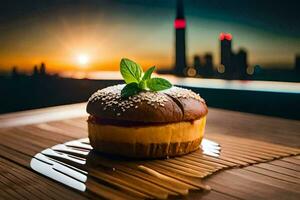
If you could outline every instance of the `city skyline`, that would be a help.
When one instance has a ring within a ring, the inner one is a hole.
[[[20,11],[13,17],[6,16],[7,12],[1,13],[0,60],[0,70],[10,70],[13,65],[20,66],[22,70],[31,70],[34,65],[42,62],[46,63],[50,71],[81,70],[118,70],[120,57],[128,57],[140,62],[145,68],[155,64],[158,68],[165,67],[174,67],[174,35],[173,21],[176,14],[175,1],[169,1],[165,2],[159,1],[141,3],[137,1],[116,1],[110,5],[107,1],[101,1],[97,4],[93,1],[89,1],[81,7],[77,2],[71,5],[64,3],[37,5],[34,13],[29,5]],[[214,56],[214,63],[218,64],[220,59],[219,54],[219,32],[230,32],[233,36],[233,50],[237,51],[239,47],[247,49],[250,65],[260,64],[264,66],[271,65],[275,67],[283,66],[293,68],[295,60],[295,55],[299,52],[300,42],[298,22],[291,19],[284,28],[282,21],[278,21],[278,25],[282,30],[271,25],[260,26],[268,21],[277,21],[272,14],[268,19],[254,26],[256,18],[249,18],[247,23],[238,22],[228,15],[229,8],[224,5],[224,12],[213,11],[209,15],[209,10],[203,13],[203,9],[209,7],[202,2],[203,6],[194,1],[185,1],[185,14],[187,21],[187,64],[192,67],[194,55],[203,54],[210,51]],[[89,58],[88,69],[82,63],[84,56]],[[284,17],[292,17],[286,13]],[[229,7],[233,1],[228,1]],[[240,16],[246,22],[244,15]],[[126,12],[121,12],[124,8]],[[140,14],[140,18],[135,17]],[[23,8],[21,3],[20,8]]]

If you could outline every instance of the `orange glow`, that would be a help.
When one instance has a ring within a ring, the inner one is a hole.
[[[196,76],[197,72],[195,69],[196,68],[190,67],[187,69],[186,75],[187,73],[187,76],[192,77]]]
[[[77,60],[81,67],[82,65],[83,67],[87,65],[89,63],[90,59],[90,57],[88,55],[84,54],[80,54],[77,56]]]
[[[102,29],[103,26],[95,27],[93,29],[87,28],[85,24],[82,25],[78,24],[75,25],[64,23],[61,25],[49,25],[45,26],[47,39],[43,38],[39,38],[32,36],[24,38],[21,41],[17,39],[13,40],[6,40],[3,46],[8,47],[0,49],[0,70],[10,71],[13,66],[17,66],[20,71],[31,73],[35,65],[40,65],[43,61],[46,65],[46,68],[49,73],[56,73],[80,71],[82,67],[87,71],[118,71],[121,58],[126,57],[136,61],[145,69],[156,64],[157,68],[172,66],[172,54],[168,53],[170,48],[161,45],[161,43],[153,43],[145,45],[145,40],[142,42],[135,42],[136,38],[131,35],[121,34],[123,38],[120,38],[119,31],[115,30],[123,30],[122,26],[118,27],[111,26],[111,30],[107,29]],[[15,38],[21,38],[19,36]]]

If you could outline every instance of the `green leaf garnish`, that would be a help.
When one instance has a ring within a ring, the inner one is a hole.
[[[138,82],[140,83],[138,84],[140,89],[145,90],[147,89],[147,81],[141,80],[143,81]]]
[[[137,83],[133,82],[128,84],[122,89],[121,93],[121,97],[124,98],[129,98],[127,97],[132,96],[138,93],[140,90]]]
[[[127,85],[122,89],[121,93],[121,97],[123,98],[127,98],[136,94],[143,90],[154,91],[158,91],[167,89],[172,87],[172,84],[168,81],[162,78],[151,78],[151,76],[154,70],[155,70],[155,66],[152,67],[147,70],[144,74],[140,65],[126,58],[123,58],[120,63],[120,71],[123,78]]]
[[[139,83],[140,79],[141,79],[142,73],[143,72],[141,66],[136,63],[128,59],[124,58],[123,58],[120,63],[120,71],[124,79],[127,84],[134,82]]]
[[[154,66],[150,68],[144,73],[142,80],[144,80],[145,81],[150,79],[152,74],[155,69],[155,66]]]
[[[147,86],[150,90],[154,91],[158,91],[167,89],[173,86],[172,85],[169,81],[165,80],[167,79],[159,78],[151,78],[151,79],[147,81]]]

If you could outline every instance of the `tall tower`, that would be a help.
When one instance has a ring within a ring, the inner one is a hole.
[[[175,66],[174,73],[179,76],[183,76],[186,68],[186,53],[185,38],[185,34],[186,22],[184,16],[183,0],[177,0],[177,7],[176,18],[174,22],[175,32],[176,37],[175,46],[176,50],[175,55]]]
[[[295,58],[295,68],[296,72],[300,73],[300,54],[297,54]]]
[[[220,50],[221,58],[221,64],[224,65],[225,69],[225,73],[226,77],[230,78],[234,70],[233,71],[232,60],[232,35],[228,33],[220,33],[219,40],[220,38],[221,48],[221,52]]]

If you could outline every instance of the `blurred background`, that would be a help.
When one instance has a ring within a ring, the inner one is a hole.
[[[192,89],[206,99],[208,106],[213,107],[294,119],[300,119],[300,1],[242,0],[212,0],[208,1],[200,0],[46,0],[2,0],[0,8],[0,113],[4,113],[44,107],[87,101],[88,97],[99,88],[123,82],[119,73],[119,61],[124,57],[134,60],[146,69],[154,65],[157,67],[156,76],[164,76],[175,84]]]

